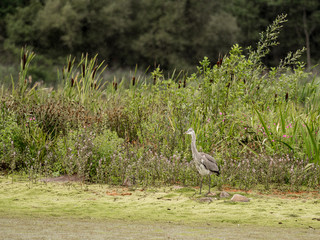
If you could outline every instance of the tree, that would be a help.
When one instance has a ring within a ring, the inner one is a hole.
[[[310,70],[312,62],[311,64],[312,55],[311,57],[312,49],[312,38],[315,37],[315,30],[319,30],[320,18],[320,5],[319,1],[315,0],[311,0],[303,2],[299,1],[292,1],[291,8],[289,8],[289,15],[292,19],[296,19],[294,26],[298,36],[302,39],[304,38],[304,42],[306,47],[307,61],[307,68]]]
[[[39,10],[43,7],[42,4],[37,1],[31,1],[29,5],[25,7],[18,7],[13,14],[8,14],[6,18],[6,22],[7,24],[6,28],[9,42],[19,46],[27,45],[36,46],[37,44],[38,34],[36,30],[36,24],[35,20]]]

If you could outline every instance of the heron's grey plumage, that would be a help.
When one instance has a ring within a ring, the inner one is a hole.
[[[190,134],[192,138],[191,143],[192,156],[195,163],[197,169],[199,173],[202,177],[203,178],[203,176],[208,175],[209,177],[209,193],[210,191],[210,184],[211,180],[210,175],[214,173],[214,174],[218,175],[220,174],[218,165],[216,161],[213,157],[206,153],[200,152],[197,151],[196,144],[196,136],[194,130],[190,127],[186,133],[186,134]],[[202,182],[202,178],[201,181],[200,192],[201,194]]]

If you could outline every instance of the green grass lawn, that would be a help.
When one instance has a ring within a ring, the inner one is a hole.
[[[291,194],[286,197],[277,195],[263,195],[255,193],[243,194],[250,198],[250,202],[244,203],[231,202],[230,199],[221,199],[213,196],[211,201],[202,201],[204,196],[199,196],[198,189],[177,187],[143,188],[132,189],[102,185],[82,185],[78,183],[39,183],[31,185],[26,181],[12,183],[11,179],[1,177],[0,188],[0,216],[52,217],[61,217],[107,219],[172,222],[179,223],[218,223],[251,224],[261,226],[277,226],[307,228],[311,227],[320,228],[320,221],[314,220],[320,217],[320,202],[315,195],[308,194],[295,196]]]
[[[252,192],[249,194],[238,192],[250,198],[250,202],[242,203],[231,202],[230,199],[219,199],[219,195],[210,197],[210,202],[204,195],[200,196],[197,189],[177,186],[152,188],[129,188],[104,185],[83,185],[77,182],[70,182],[66,183],[56,182],[31,184],[25,180],[11,182],[11,178],[0,177],[0,230],[4,239],[42,239],[49,236],[53,239],[84,239],[90,235],[92,239],[98,239],[102,236],[110,236],[125,239],[129,236],[142,239],[155,239],[159,237],[194,239],[200,236],[204,239],[232,239],[236,236],[240,239],[268,239],[272,238],[291,239],[310,239],[319,236],[320,222],[320,205],[319,194],[314,192],[301,194],[277,195],[264,195]],[[235,192],[229,191],[231,197]]]

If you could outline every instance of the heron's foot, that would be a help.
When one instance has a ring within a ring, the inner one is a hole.
[[[209,192],[205,195],[208,196],[212,197],[217,195],[217,193],[213,192]]]

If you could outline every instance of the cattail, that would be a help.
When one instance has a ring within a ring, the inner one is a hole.
[[[85,63],[84,65],[83,63],[82,68],[83,77],[85,77]]]
[[[179,79],[178,86],[179,90],[181,86],[181,81]]]
[[[70,59],[68,63],[68,67],[67,71],[70,72],[71,68],[71,61]]]
[[[220,67],[221,67],[223,59],[224,58],[220,58],[217,62],[217,66]]]
[[[132,86],[136,86],[135,85],[136,80],[134,76],[132,78]]]
[[[277,102],[277,93],[275,93],[275,98],[274,102]]]
[[[71,78],[71,87],[75,86],[74,85],[74,80],[75,79]]]
[[[115,91],[117,90],[117,84],[118,86],[117,82],[113,82],[113,86]]]
[[[285,100],[287,103],[288,99],[288,91],[285,96]]]
[[[23,62],[22,66],[23,70],[25,70],[26,62],[26,53],[24,53],[23,58]]]
[[[95,67],[92,74],[92,79],[94,79],[96,73],[97,67],[96,65]]]
[[[153,84],[156,85],[156,82],[157,80],[155,75],[154,77],[153,81],[154,79]]]
[[[243,83],[246,84],[246,80],[244,79],[243,78]]]
[[[186,88],[186,78],[184,78],[184,81],[183,88]]]
[[[214,82],[213,79],[210,79],[209,82],[212,83]]]

